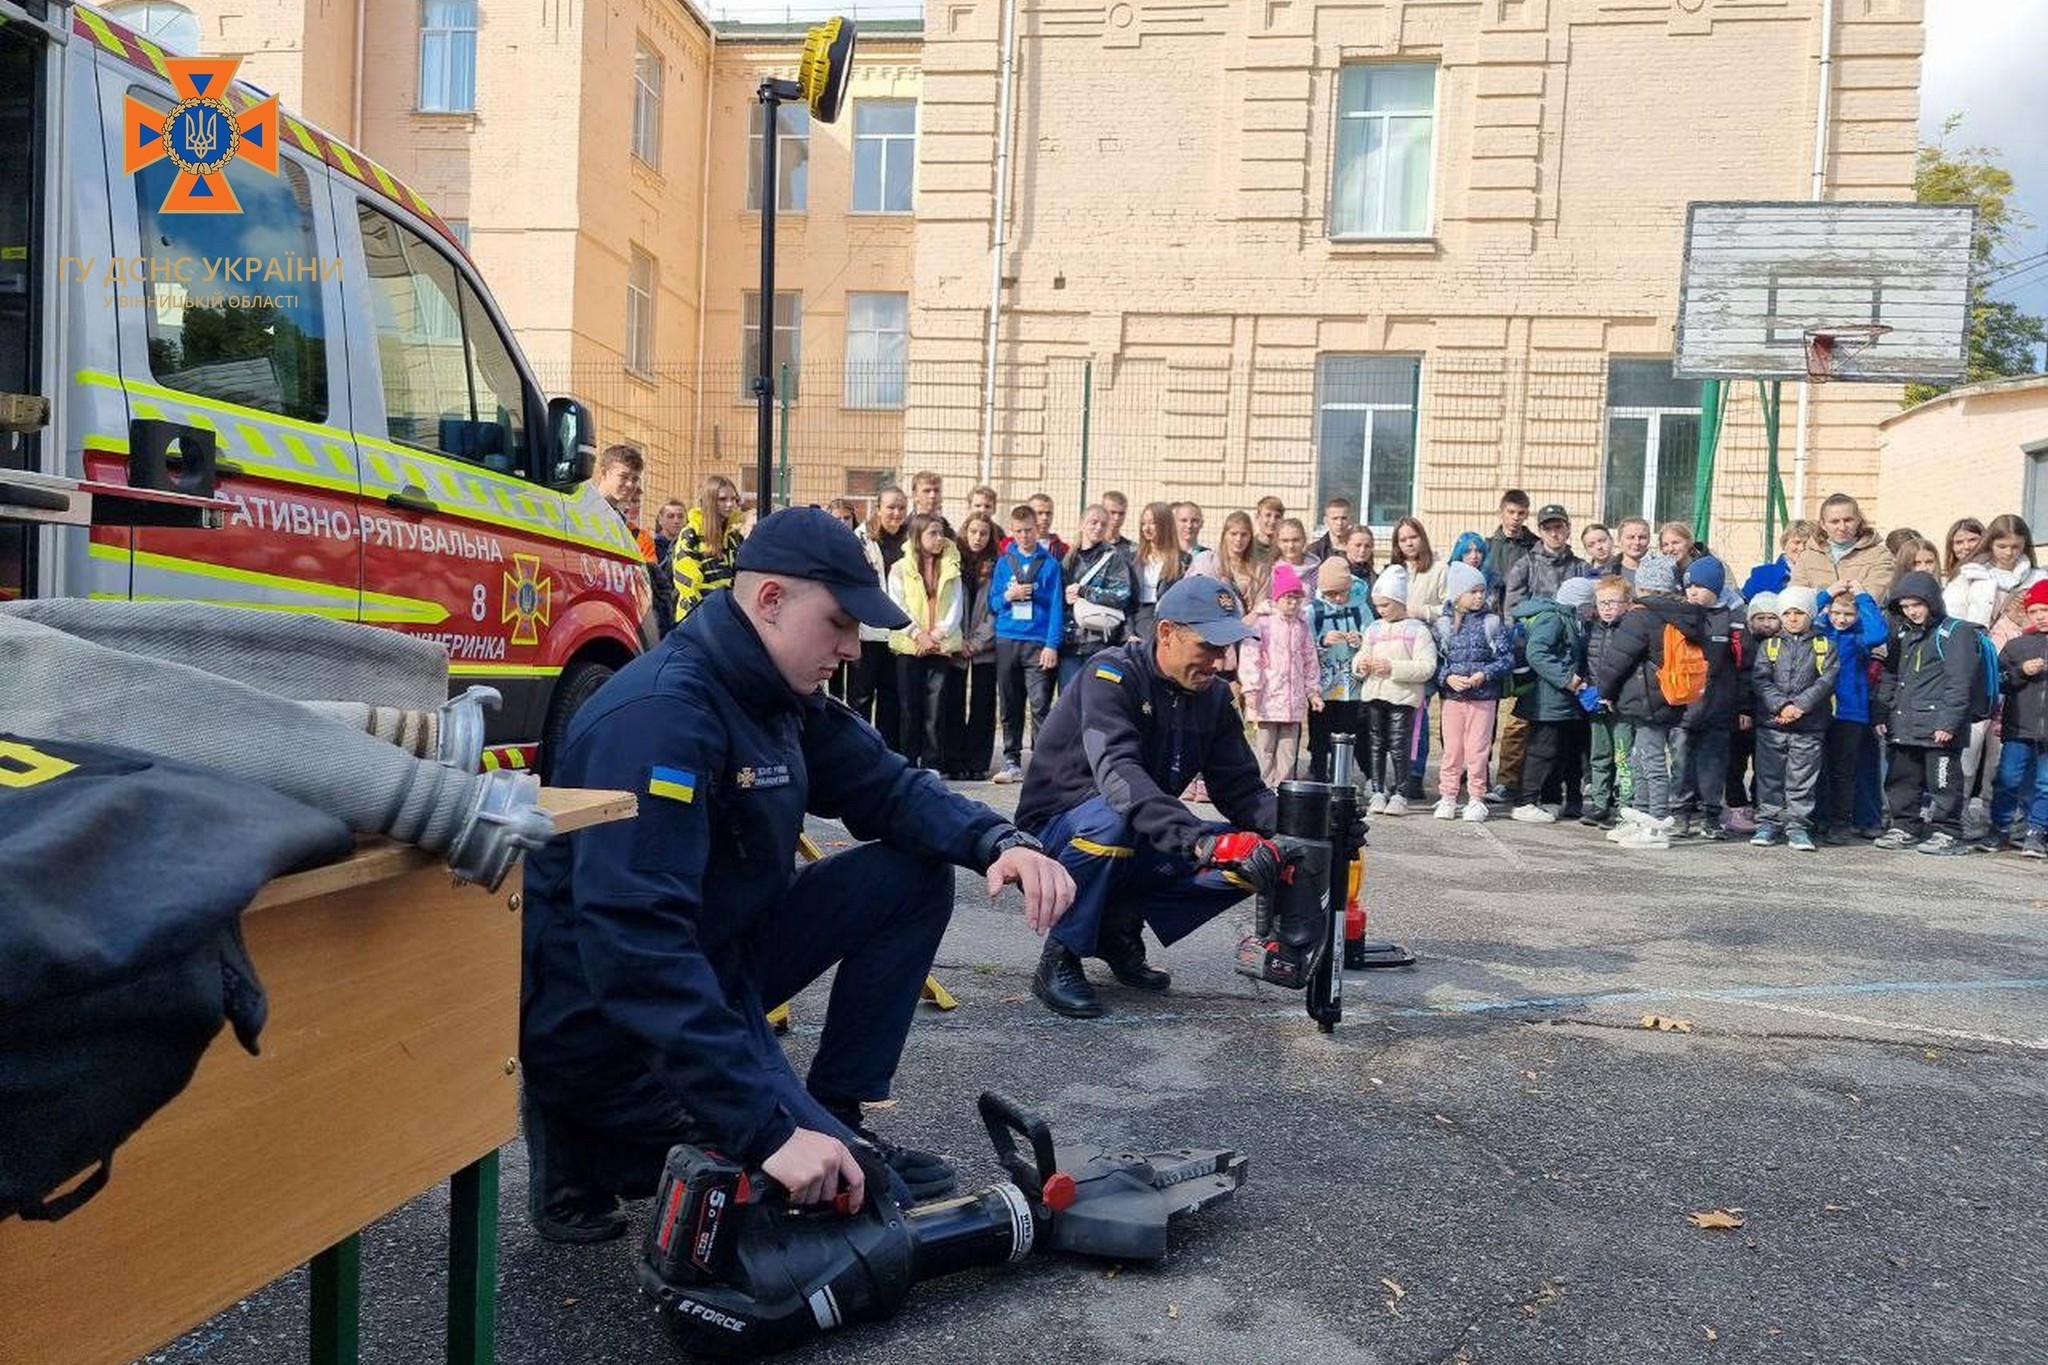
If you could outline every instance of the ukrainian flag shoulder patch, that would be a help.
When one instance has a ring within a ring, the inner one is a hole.
[[[1115,667],[1107,664],[1099,664],[1094,667],[1094,676],[1115,684],[1121,684],[1124,679],[1123,673]]]
[[[693,802],[696,790],[697,778],[693,772],[665,766],[654,766],[649,770],[648,795],[685,803]]]

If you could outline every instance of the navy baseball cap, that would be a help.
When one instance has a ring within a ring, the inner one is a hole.
[[[877,576],[854,533],[835,517],[818,507],[780,509],[761,521],[742,543],[734,562],[737,570],[772,574],[818,582],[827,586],[840,606],[862,624],[872,628],[903,629],[911,619],[878,585]]]
[[[1194,630],[1206,644],[1219,647],[1238,643],[1255,637],[1257,632],[1243,621],[1244,604],[1236,589],[1218,579],[1204,575],[1192,575],[1178,580],[1159,597],[1155,619],[1187,626]]]

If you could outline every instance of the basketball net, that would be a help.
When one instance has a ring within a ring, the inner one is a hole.
[[[1877,343],[1879,338],[1894,329],[1881,323],[1860,325],[1813,328],[1804,333],[1804,343],[1808,380],[1814,383],[1823,383],[1836,379],[1847,363]]]

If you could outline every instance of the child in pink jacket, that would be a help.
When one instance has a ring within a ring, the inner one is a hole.
[[[1265,783],[1273,787],[1293,777],[1300,752],[1302,734],[1308,712],[1322,710],[1319,682],[1320,668],[1306,606],[1306,591],[1297,569],[1283,561],[1274,564],[1272,595],[1252,619],[1259,637],[1242,645],[1239,667],[1245,715],[1256,723],[1256,749]]]

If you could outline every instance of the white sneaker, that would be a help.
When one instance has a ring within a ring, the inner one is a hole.
[[[1388,798],[1384,793],[1374,792],[1370,797],[1368,804],[1368,814],[1384,814],[1389,806]]]
[[[990,780],[997,784],[1015,784],[1021,782],[1023,775],[1019,765],[1012,763],[1007,763],[993,775]]]
[[[1518,822],[1554,824],[1557,818],[1555,811],[1546,806],[1530,803],[1513,808],[1510,818]]]
[[[1618,823],[1614,828],[1606,832],[1605,837],[1608,841],[1619,844],[1631,837],[1632,832],[1639,826],[1649,821],[1647,814],[1639,809],[1624,807],[1618,813]]]
[[[1662,820],[1646,821],[1629,826],[1629,836],[1619,841],[1619,846],[1625,849],[1667,849],[1671,846],[1669,835],[1674,823],[1669,816]]]
[[[1455,797],[1443,797],[1436,804],[1432,813],[1435,819],[1448,821],[1456,819],[1458,814],[1458,807]]]
[[[1483,799],[1472,799],[1465,807],[1462,814],[1462,819],[1469,823],[1484,823],[1489,817],[1488,807]]]
[[[1408,807],[1407,797],[1397,792],[1387,797],[1385,805],[1384,814],[1390,817],[1396,817],[1406,814]]]

